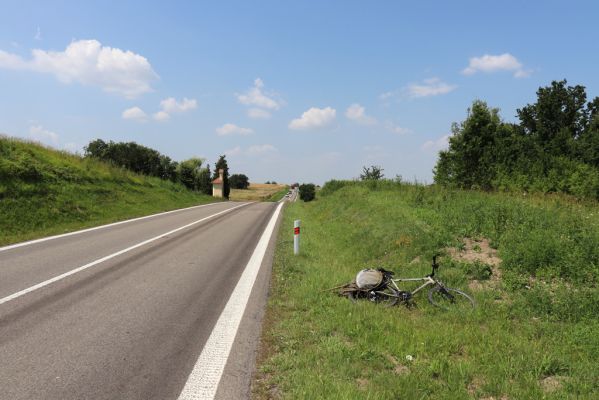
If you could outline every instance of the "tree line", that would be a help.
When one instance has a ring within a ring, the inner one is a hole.
[[[229,170],[225,156],[221,155],[215,165],[213,173],[211,173],[209,164],[204,165],[204,159],[195,157],[179,162],[175,161],[153,149],[133,142],[107,142],[97,139],[90,142],[84,149],[84,157],[92,157],[132,171],[137,173],[156,177],[174,182],[179,182],[189,189],[208,195],[212,195],[212,181],[219,177],[219,170],[224,169],[223,195],[228,199],[230,191],[230,177],[236,186],[238,181],[247,188],[249,181],[246,175],[241,174],[229,176]]]
[[[518,123],[503,122],[498,109],[490,107],[483,101],[474,101],[463,122],[453,124],[448,149],[440,152],[434,171],[434,181],[440,184],[467,189],[526,190],[546,192],[564,192],[580,197],[599,198],[599,96],[588,102],[584,85],[568,86],[566,80],[552,82],[550,86],[538,88],[536,102],[517,110]]]

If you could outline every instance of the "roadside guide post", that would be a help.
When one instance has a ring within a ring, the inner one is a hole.
[[[300,234],[300,220],[295,220],[294,223],[294,254],[297,255],[299,254]]]

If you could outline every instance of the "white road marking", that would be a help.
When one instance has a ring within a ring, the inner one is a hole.
[[[0,299],[0,305],[58,281],[96,265],[108,260],[145,245],[164,237],[182,230],[217,216],[247,205],[251,203],[245,203],[208,216],[162,234],[146,240],[134,245],[96,260],[72,270],[42,282]]]
[[[0,247],[0,252],[10,250],[16,248],[30,245],[47,241],[70,236],[89,232],[128,223],[173,213],[218,204],[223,204],[219,202],[212,203],[189,207],[145,216],[122,221],[85,229],[57,235],[42,238]]]
[[[195,400],[214,399],[228,358],[254,284],[258,274],[281,209],[285,203],[280,203],[272,216],[259,241],[243,273],[213,329],[182,391],[179,396],[179,400]]]

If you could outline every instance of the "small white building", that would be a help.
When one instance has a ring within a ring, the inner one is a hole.
[[[224,197],[224,171],[223,169],[219,169],[219,177],[212,181],[213,187],[213,197],[217,197],[221,198]]]

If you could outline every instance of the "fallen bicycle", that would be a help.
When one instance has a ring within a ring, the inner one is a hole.
[[[445,309],[462,306],[469,308],[475,308],[475,303],[473,298],[461,290],[447,287],[434,275],[439,267],[437,263],[437,256],[433,256],[432,272],[424,277],[418,278],[401,278],[393,279],[394,273],[383,268],[362,270],[356,275],[356,280],[348,284],[336,288],[339,294],[347,297],[354,302],[358,299],[364,299],[387,306],[393,306],[399,303],[411,306],[414,295],[425,288],[431,287],[428,292],[428,300],[433,305]],[[411,291],[402,290],[398,285],[406,282],[423,282],[420,286]]]

